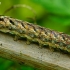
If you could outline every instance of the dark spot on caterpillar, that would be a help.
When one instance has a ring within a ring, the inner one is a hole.
[[[40,31],[44,31],[44,28],[43,28],[39,26]]]
[[[30,26],[32,26],[32,24],[27,24]]]
[[[53,30],[52,33],[54,36],[55,37],[57,37],[57,35]]]
[[[34,30],[35,32],[36,30],[34,25],[33,24],[32,26]]]
[[[10,23],[12,23],[14,26],[14,22],[10,19],[10,21],[9,19]]]
[[[62,36],[63,40],[65,40],[65,38],[66,37]]]
[[[2,46],[2,42],[0,45]]]
[[[21,22],[21,25],[25,28],[24,24]]]
[[[52,31],[48,29],[46,30],[45,31],[46,36],[47,35],[50,34],[51,32]],[[49,35],[49,36],[50,36],[51,35]]]
[[[0,18],[0,21],[4,21],[4,19],[2,18]]]
[[[44,44],[43,47],[44,48],[45,48],[49,49],[49,45],[48,44]]]

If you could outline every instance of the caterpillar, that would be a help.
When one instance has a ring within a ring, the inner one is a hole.
[[[30,23],[29,22],[16,19],[12,18],[12,17],[0,15],[0,32],[7,33],[17,36],[19,36],[21,38],[26,38],[28,41],[33,42],[37,42],[39,44],[44,46],[45,44],[46,48],[48,44],[49,46],[50,47],[63,50],[68,52],[69,54],[70,52],[70,35],[68,35],[64,33],[55,31],[48,28],[42,27],[38,25]]]

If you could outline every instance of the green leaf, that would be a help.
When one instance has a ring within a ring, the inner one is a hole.
[[[63,23],[67,25],[70,24],[70,0],[32,0],[35,4],[35,2],[43,6],[48,12],[51,16],[49,16],[50,19],[57,22]],[[53,14],[53,15],[52,16],[52,14]]]

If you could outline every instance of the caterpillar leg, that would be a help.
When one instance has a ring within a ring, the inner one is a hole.
[[[49,47],[50,51],[54,52],[54,47],[53,49],[50,45]]]
[[[17,41],[20,37],[15,35],[13,39],[15,41]]]
[[[27,40],[26,43],[28,45],[32,44],[31,43],[31,41]]]
[[[39,48],[41,48],[42,50],[43,46],[42,41],[41,43],[39,40]]]

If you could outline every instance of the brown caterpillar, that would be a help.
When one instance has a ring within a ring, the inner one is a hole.
[[[31,42],[35,42],[39,43],[39,44],[44,46],[45,44],[46,48],[48,44],[49,46],[50,47],[63,50],[69,52],[70,54],[70,36],[66,34],[52,30],[42,27],[41,26],[29,23],[30,22],[23,21],[16,19],[6,16],[1,16],[0,14],[0,32],[12,34],[16,36],[19,36],[21,38],[25,38]]]

